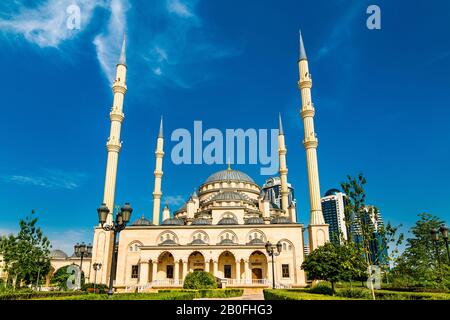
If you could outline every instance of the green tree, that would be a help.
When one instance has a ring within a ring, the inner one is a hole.
[[[446,257],[445,245],[441,242],[437,247],[431,238],[430,230],[438,227],[445,222],[438,217],[427,213],[421,213],[417,222],[410,230],[411,237],[406,240],[406,248],[399,258],[393,272],[394,277],[398,280],[403,280],[408,285],[417,285],[421,286],[436,283],[441,283],[448,286],[450,285],[450,268],[448,260]],[[441,264],[439,267],[439,260]]]
[[[51,246],[49,240],[43,233],[40,227],[36,227],[38,219],[35,215],[34,209],[30,215],[19,221],[19,225],[20,229],[17,236],[13,235],[5,236],[0,239],[0,252],[3,256],[5,266],[5,270],[8,274],[9,278],[13,283],[14,287],[20,286],[22,283],[29,284],[34,284],[42,279],[49,272],[50,264],[49,255]],[[38,273],[40,279],[38,279]]]
[[[72,265],[68,265],[60,268],[55,272],[51,280],[51,284],[56,285],[60,289],[65,291],[66,290],[71,289],[67,287],[68,282],[73,284],[74,286],[73,288],[77,289],[76,284],[75,273],[74,268],[70,268],[75,266],[73,263]],[[83,287],[85,283],[84,272],[82,272],[81,275],[80,283],[80,287]]]
[[[307,256],[301,267],[307,273],[307,277],[312,280],[322,280],[329,281],[332,286],[332,292],[335,293],[335,283],[339,281],[346,281],[359,278],[365,274],[367,268],[361,252],[353,244],[337,245],[329,242],[322,246],[316,249]]]

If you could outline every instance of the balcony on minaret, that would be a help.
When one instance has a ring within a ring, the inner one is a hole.
[[[113,91],[114,93],[119,92],[125,94],[127,90],[127,87],[125,83],[118,78],[118,79],[115,80],[112,86]]]
[[[311,148],[316,148],[318,144],[318,139],[316,133],[312,133],[310,136],[303,139],[303,145],[304,145],[306,149]]]
[[[298,81],[298,85],[299,89],[307,88],[311,88],[312,86],[312,75],[308,72],[305,73],[300,75],[300,80]]]

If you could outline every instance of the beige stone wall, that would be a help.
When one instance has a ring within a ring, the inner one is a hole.
[[[139,283],[144,284],[154,280],[166,280],[166,268],[168,264],[174,266],[174,280],[183,279],[187,272],[192,271],[196,268],[211,272],[217,277],[224,278],[224,265],[231,265],[232,279],[252,279],[252,269],[261,268],[263,279],[272,279],[270,259],[265,250],[264,243],[268,241],[275,243],[281,240],[284,249],[280,255],[275,258],[275,278],[277,282],[284,282],[296,285],[305,285],[305,274],[300,268],[304,258],[303,249],[303,226],[299,224],[288,224],[286,225],[234,225],[229,227],[213,225],[209,226],[173,226],[169,229],[162,226],[130,227],[121,232],[120,238],[116,282],[116,286],[127,286]],[[235,245],[220,245],[221,236],[229,234],[229,240],[234,237]],[[192,241],[195,234],[206,240],[207,245],[189,245]],[[140,265],[139,279],[131,277],[132,265]],[[289,278],[282,278],[282,264],[289,264]],[[256,236],[261,239],[263,243],[249,246],[248,242]],[[169,239],[175,241],[177,245],[160,245],[161,241]],[[196,261],[190,255],[196,252],[201,253],[200,260]],[[153,272],[155,262],[157,267],[157,273]]]

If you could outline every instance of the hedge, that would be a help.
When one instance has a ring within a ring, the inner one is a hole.
[[[337,296],[324,295],[315,293],[309,293],[304,290],[280,290],[266,289],[262,292],[264,292],[264,296],[265,300],[347,300],[349,299]]]
[[[195,298],[226,298],[242,296],[243,292],[243,289],[209,289],[191,290],[187,289],[171,290],[167,289],[169,290],[161,290],[157,291],[160,293],[173,292],[188,292],[193,293],[195,294]]]
[[[376,299],[383,300],[450,300],[450,293],[442,293],[420,292],[409,292],[397,291],[397,292],[389,290],[376,290],[375,293]]]
[[[44,292],[40,291],[30,291],[28,292],[11,292],[0,294],[0,300],[25,300],[30,299],[49,298],[66,297],[70,296],[71,297],[75,296],[86,295],[86,293],[81,291],[48,291]]]
[[[193,300],[195,297],[195,293],[191,292],[166,292],[164,293],[116,293],[110,297],[106,294],[90,294],[75,296],[59,297],[61,298],[55,297],[52,299],[56,300]],[[47,298],[44,300],[49,300],[53,298]]]

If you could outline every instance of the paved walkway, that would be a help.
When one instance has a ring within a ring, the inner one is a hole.
[[[248,290],[244,289],[243,295],[238,297],[226,298],[203,298],[193,299],[196,300],[264,300],[263,290],[262,289],[258,290]]]

